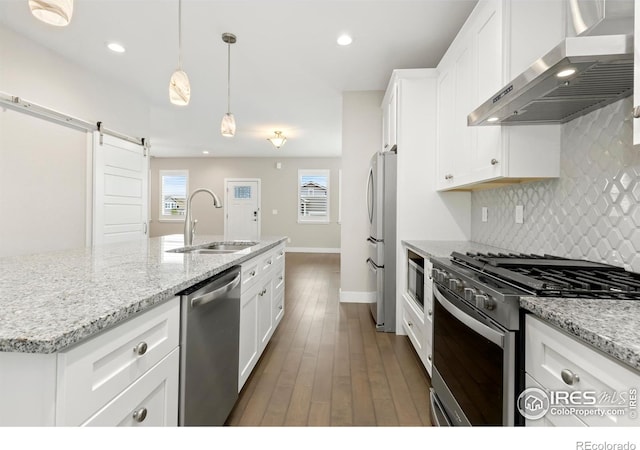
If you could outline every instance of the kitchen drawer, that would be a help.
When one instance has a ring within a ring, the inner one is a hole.
[[[276,251],[270,250],[272,251],[267,252],[262,256],[260,264],[260,268],[261,274],[259,275],[271,276],[272,271],[275,266],[276,260]]]
[[[526,344],[525,367],[526,371],[532,378],[546,389],[555,391],[582,392],[593,391],[598,398],[602,394],[622,394],[628,397],[629,389],[640,387],[640,374],[626,367],[592,347],[531,315],[527,315],[525,333]],[[631,419],[628,413],[620,416],[579,416],[589,426],[640,426],[640,421]],[[574,381],[564,382],[561,374],[564,370],[566,374],[575,374]]]
[[[273,287],[274,295],[277,295],[280,291],[284,290],[285,282],[285,270],[284,266],[279,266],[275,268],[275,275],[273,281]]]
[[[92,417],[81,425],[85,426],[177,426],[178,408],[179,349],[176,348],[167,356]]]
[[[274,294],[275,295],[273,303],[274,331],[278,324],[281,320],[284,314],[284,292],[283,290],[278,293]]]
[[[259,275],[259,271],[261,256],[256,257],[241,264],[241,292],[243,293],[253,286],[257,280]]]
[[[56,425],[71,426],[79,425],[113,399],[179,345],[179,297],[174,298],[102,333],[66,351],[59,353],[57,370],[58,388],[56,407]]]
[[[425,357],[424,352],[424,321],[418,308],[414,304],[416,303],[405,294],[403,294],[402,320],[402,324],[417,353],[424,362]]]
[[[275,265],[284,264],[285,260],[285,244],[282,244],[276,248],[275,255]]]
[[[556,427],[560,426],[565,427],[588,427],[585,423],[575,416],[569,415],[555,415],[547,414],[538,420],[525,420],[525,426],[530,427],[550,427],[548,426]],[[526,388],[537,388],[548,392],[548,390],[543,388],[540,384],[535,381],[530,375],[526,374],[525,377],[525,382]]]

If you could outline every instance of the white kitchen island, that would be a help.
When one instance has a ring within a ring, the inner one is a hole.
[[[285,237],[265,238],[255,245],[235,253],[219,254],[178,253],[170,251],[183,247],[182,235],[173,235],[136,242],[0,259],[0,395],[3,399],[0,409],[0,426],[15,425],[48,426],[52,425],[119,424],[122,410],[129,424],[176,425],[179,342],[179,299],[176,294],[231,267],[249,263],[277,250],[284,252]],[[193,248],[225,240],[221,236],[201,236],[195,240]],[[154,415],[145,407],[134,407],[137,400],[148,402],[162,413]]]

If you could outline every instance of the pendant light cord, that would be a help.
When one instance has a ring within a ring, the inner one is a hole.
[[[227,111],[229,114],[230,110],[230,45],[231,45],[229,41],[228,43],[228,111]]]
[[[181,10],[182,10],[181,6],[182,0],[179,0],[178,22],[178,32],[179,54],[179,64],[178,68],[182,71],[182,41],[181,28],[181,24],[182,20],[181,19],[182,15]]]

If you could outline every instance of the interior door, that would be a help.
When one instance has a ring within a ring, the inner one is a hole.
[[[258,240],[260,236],[260,180],[255,179],[253,180],[226,180],[225,199],[225,239],[230,240]]]
[[[93,138],[93,157],[94,163],[93,184],[93,225],[92,244],[96,245],[142,239],[148,237],[148,191],[149,159],[143,146],[110,136],[104,135],[101,142],[99,133],[95,132]]]

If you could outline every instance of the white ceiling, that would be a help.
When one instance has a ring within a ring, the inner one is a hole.
[[[227,1],[183,0],[182,11],[183,68],[191,80],[192,95],[190,104],[184,108],[171,105],[168,98],[168,81],[178,61],[178,0],[76,0],[72,23],[66,28],[50,27],[31,17],[25,0],[0,0],[0,23],[84,66],[126,83],[143,92],[150,102],[152,153],[156,156],[203,156],[202,150],[210,151],[209,156],[330,157],[341,155],[341,126],[342,92],[350,90],[384,90],[393,69],[435,67],[473,7],[477,0],[239,0]],[[235,138],[222,138],[219,130],[221,118],[226,111],[227,91],[227,47],[220,37],[225,32],[235,33],[238,40],[231,48],[231,110],[236,118],[238,129]],[[278,151],[265,139],[280,129],[289,139]],[[123,55],[114,54],[105,48],[106,41],[118,41],[128,49]],[[348,47],[337,46],[336,39],[343,32],[350,33],[355,41]]]

